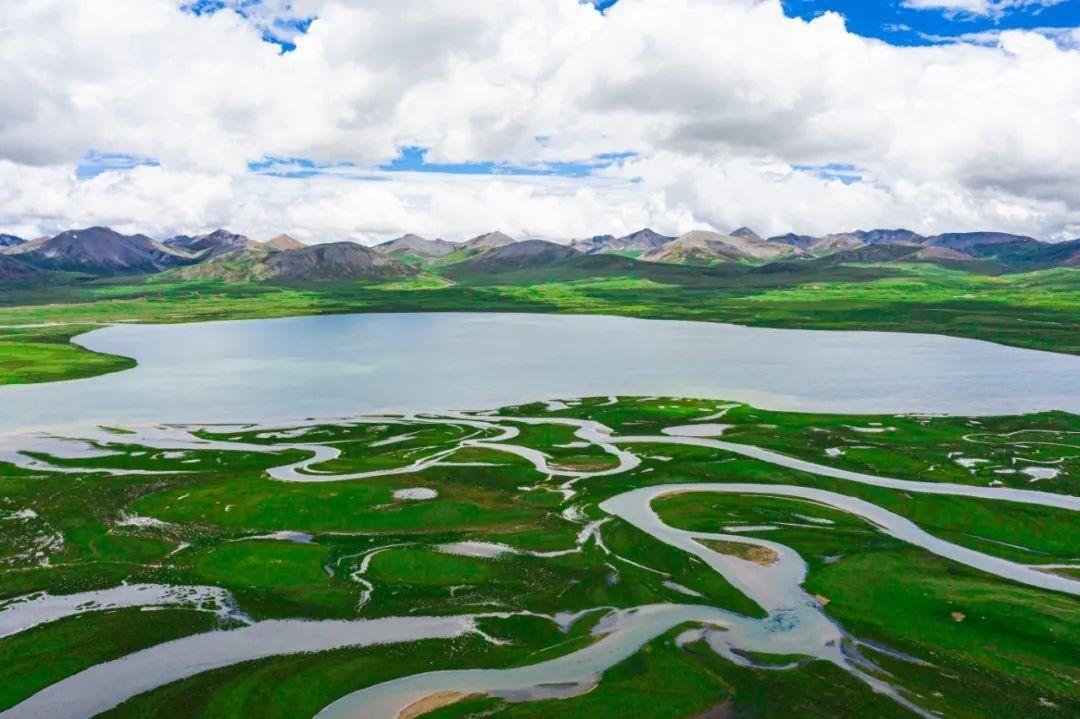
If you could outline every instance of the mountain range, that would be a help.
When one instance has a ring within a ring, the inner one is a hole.
[[[185,235],[176,236],[165,240],[163,244],[170,249],[183,252],[195,259],[201,261],[213,259],[229,254],[249,250],[257,249],[259,244],[241,235],[235,234],[223,229],[220,229],[208,234],[194,237]]]
[[[27,241],[12,235],[0,235],[0,280],[28,279],[60,272],[103,277],[164,274],[175,279],[237,281],[307,281],[381,280],[412,277],[427,269],[437,269],[447,277],[494,274],[570,262],[578,273],[613,269],[610,263],[587,262],[576,258],[608,256],[623,263],[659,263],[668,265],[754,267],[785,273],[821,261],[830,265],[926,262],[979,272],[1005,272],[1080,266],[1080,240],[1050,244],[1025,236],[993,232],[950,233],[926,237],[905,229],[880,229],[814,236],[790,234],[764,238],[745,226],[726,234],[698,229],[674,238],[647,228],[623,236],[599,235],[563,244],[541,240],[518,241],[497,230],[458,243],[410,234],[370,247],[349,241],[308,246],[285,234],[262,243],[223,229],[200,235],[177,235],[160,242],[143,234],[125,235],[105,227],[93,227]]]
[[[648,261],[704,265],[731,261],[764,262],[795,255],[795,251],[790,247],[781,243],[767,241],[755,236],[736,236],[707,231],[692,231],[640,254],[640,258]]]
[[[524,240],[482,249],[473,253],[461,261],[449,267],[446,273],[449,277],[496,273],[556,264],[583,254],[571,246],[540,240]]]
[[[375,251],[388,256],[402,258],[429,258],[442,257],[461,249],[458,245],[441,239],[429,240],[414,234],[407,234],[399,238],[374,246]]]
[[[922,261],[955,263],[978,260],[996,263],[1002,271],[1032,270],[1058,266],[1080,266],[1080,240],[1057,243],[1047,243],[1025,236],[993,232],[950,233],[925,237],[907,229],[879,229],[815,236],[791,234],[763,238],[749,228],[743,227],[726,234],[706,231],[693,231],[676,238],[666,237],[646,229],[621,238],[608,235],[573,241],[570,245],[587,254],[624,254],[644,260],[688,264],[709,265],[730,262],[768,262],[780,260],[806,260],[835,255],[850,262],[871,261]],[[856,251],[877,246],[885,246],[910,249],[881,253]],[[632,242],[643,233],[649,233],[652,246],[645,248]]]
[[[13,247],[18,245],[25,244],[26,240],[14,235],[0,233],[0,248],[4,248]]]
[[[197,257],[142,235],[125,236],[103,227],[95,227],[86,229],[65,231],[51,238],[43,238],[6,248],[4,254],[40,269],[101,275],[148,274],[159,272],[181,264],[197,261]]]
[[[0,253],[0,280],[23,280],[32,278],[41,274],[40,270],[26,263]]]

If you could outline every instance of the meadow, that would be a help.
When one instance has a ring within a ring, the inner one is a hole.
[[[398,616],[477,616],[482,634],[261,658],[196,674],[130,698],[103,716],[312,716],[340,696],[384,681],[438,669],[525,666],[578,651],[599,640],[600,619],[613,610],[664,604],[716,607],[755,621],[770,621],[770,613],[735,585],[739,581],[599,506],[637,487],[720,482],[811,487],[865,500],[959,546],[1066,577],[1076,576],[1080,529],[1073,510],[966,496],[922,494],[829,477],[705,446],[649,441],[618,443],[640,463],[629,466],[603,442],[583,440],[572,421],[599,421],[617,437],[663,436],[665,428],[723,423],[722,440],[772,450],[822,465],[915,482],[1077,495],[1080,476],[1080,417],[1059,413],[1013,417],[859,417],[770,412],[744,405],[666,398],[596,398],[553,407],[538,403],[474,415],[475,421],[520,430],[513,438],[451,418],[388,417],[291,428],[198,428],[190,436],[206,445],[157,447],[134,428],[110,428],[90,442],[91,453],[31,452],[0,466],[0,626],[13,598],[44,592],[59,596],[135,583],[211,586],[227,591],[234,605],[226,613],[201,603],[84,609],[0,638],[0,712],[67,676],[170,640],[281,619],[348,620]],[[805,591],[845,633],[846,649],[872,662],[876,676],[922,710],[972,719],[1002,713],[1035,717],[1073,717],[1080,706],[1078,597],[1005,579],[916,547],[847,510],[766,494],[671,493],[652,504],[664,524],[691,532],[732,532],[725,541],[702,540],[719,553],[769,565],[769,551],[752,549],[757,539],[792,548],[806,564]],[[423,714],[430,717],[697,716],[913,716],[912,712],[835,664],[799,654],[735,651],[736,662],[717,654],[693,623],[663,632],[603,673],[594,689],[573,696],[523,702],[479,694]],[[505,445],[536,449],[545,456],[543,469]],[[333,448],[336,456],[311,465],[312,447]],[[301,481],[282,481],[280,467],[296,465]],[[422,499],[407,499],[416,487],[434,491]],[[1024,470],[1051,467],[1055,476]]]

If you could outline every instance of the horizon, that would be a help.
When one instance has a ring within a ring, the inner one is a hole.
[[[927,235],[902,227],[871,227],[813,235],[792,231],[768,236],[762,235],[747,225],[741,225],[729,231],[722,231],[709,228],[694,228],[676,235],[657,231],[652,227],[643,227],[621,235],[610,233],[599,233],[586,236],[569,238],[519,237],[496,228],[458,239],[449,239],[443,235],[427,236],[413,231],[368,241],[358,238],[340,238],[310,241],[299,231],[280,231],[264,238],[254,237],[243,231],[237,232],[227,227],[217,227],[208,230],[183,232],[166,236],[156,236],[143,232],[118,230],[114,227],[103,225],[89,225],[81,227],[72,227],[50,236],[44,235],[34,238],[18,237],[26,243],[38,239],[50,239],[66,232],[77,232],[95,229],[105,229],[127,236],[141,235],[162,243],[180,237],[199,237],[221,232],[238,235],[262,243],[266,243],[280,236],[286,236],[310,245],[350,242],[367,247],[371,247],[396,241],[408,236],[415,236],[427,241],[441,241],[453,244],[463,244],[484,235],[502,233],[516,242],[536,240],[569,246],[575,243],[608,236],[619,238],[650,231],[666,237],[676,239],[692,232],[708,232],[726,236],[745,230],[752,232],[767,242],[788,236],[811,237],[826,237],[883,231],[890,232],[911,232],[923,238],[931,238],[946,235],[1014,234],[995,230],[978,230],[962,232],[945,232]],[[1013,235],[1020,239],[1030,239],[1046,244],[1058,244],[1068,242],[1080,241],[1080,237],[1051,240],[1023,235]],[[0,231],[0,235],[19,237],[11,233]]]

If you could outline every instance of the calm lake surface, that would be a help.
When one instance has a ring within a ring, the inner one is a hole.
[[[985,342],[918,334],[781,330],[703,323],[606,317],[520,314],[424,313],[346,315],[168,325],[120,325],[93,331],[76,340],[92,350],[135,357],[140,365],[132,370],[87,380],[0,388],[0,432],[90,423],[126,425],[167,422],[270,422],[394,411],[484,409],[544,399],[602,395],[665,395],[737,400],[772,409],[851,413],[906,413],[995,414],[1060,409],[1080,414],[1080,357],[1005,347]]]

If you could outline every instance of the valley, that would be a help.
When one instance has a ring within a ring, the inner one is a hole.
[[[0,719],[1080,719],[1080,0],[40,0],[0,3],[0,528]]]
[[[646,230],[623,237],[560,245],[541,241],[518,242],[498,232],[458,244],[407,235],[372,249],[348,242],[308,247],[285,235],[263,244],[223,231],[199,237],[172,238],[145,258],[147,239],[108,235],[126,251],[103,255],[95,232],[74,265],[71,257],[28,264],[35,243],[12,244],[0,258],[14,267],[0,285],[0,385],[77,378],[129,367],[126,358],[90,355],[68,340],[97,324],[119,322],[180,322],[335,313],[439,311],[497,311],[592,314],[732,323],[749,326],[935,333],[1075,354],[1079,353],[1080,285],[1065,242],[1052,246],[1029,239],[992,235],[985,245],[972,236],[944,236],[928,248],[916,244],[912,233],[878,232],[841,237],[764,240],[743,229],[723,240],[692,233],[678,241]],[[767,247],[771,261],[743,253],[707,257],[675,251],[681,246]],[[974,254],[962,261],[926,253],[940,245],[951,253],[959,246]],[[164,259],[179,265],[146,275],[146,263]],[[646,246],[669,252],[659,261],[640,260]],[[62,246],[73,252],[77,239],[67,235]],[[93,259],[97,275],[84,271]]]
[[[70,235],[63,253],[36,267],[21,261],[0,292],[0,652],[0,717],[110,717],[593,717],[983,717],[998,711],[1049,719],[1071,716],[1077,705],[1078,490],[1080,310],[1074,266],[1046,266],[1031,247],[958,260],[964,240],[873,242],[861,237],[763,239],[742,229],[725,240],[697,232],[675,240],[649,231],[564,245],[491,233],[461,245],[407,235],[375,249],[347,242],[305,246],[285,235],[263,244],[223,231],[130,249],[125,240],[91,273]]]

